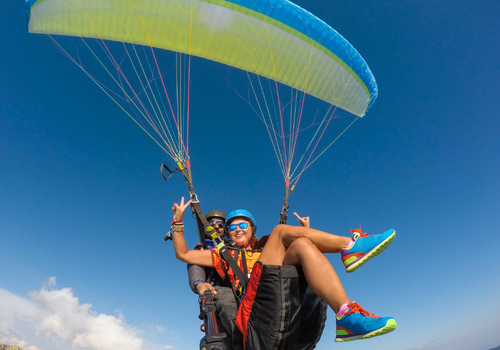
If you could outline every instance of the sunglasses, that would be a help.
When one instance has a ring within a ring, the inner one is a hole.
[[[238,224],[232,224],[228,226],[229,231],[235,231],[237,228],[238,227],[241,229],[245,229],[247,228],[249,224],[246,222],[242,222]]]
[[[209,223],[210,226],[215,227],[217,224],[218,226],[223,228],[225,226],[223,221],[214,220],[210,220]]]

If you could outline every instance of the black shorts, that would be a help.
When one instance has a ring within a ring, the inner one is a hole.
[[[258,262],[254,265],[247,290],[238,311],[233,338],[233,346],[235,350],[271,350],[275,349],[298,350],[313,349],[321,337],[325,325],[327,306],[324,301],[311,291],[300,266],[286,266],[266,265]]]

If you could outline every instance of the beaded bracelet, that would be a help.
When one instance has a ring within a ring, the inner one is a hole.
[[[181,224],[176,223],[171,226],[171,230],[174,232],[179,232],[184,230],[184,224],[181,223]]]

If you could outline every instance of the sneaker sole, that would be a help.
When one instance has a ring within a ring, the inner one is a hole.
[[[382,252],[391,244],[395,237],[396,232],[393,229],[393,233],[381,243],[373,249],[360,259],[351,264],[346,267],[346,273],[350,273],[356,270],[362,266],[372,258],[376,256]]]
[[[349,337],[343,338],[337,338],[336,337],[335,342],[343,342],[357,340],[362,339],[366,339],[382,335],[389,333],[393,331],[397,328],[397,324],[395,320],[393,319],[389,319],[385,326],[379,329],[363,335],[362,334],[358,335],[354,335]]]

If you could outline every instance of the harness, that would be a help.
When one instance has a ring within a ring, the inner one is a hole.
[[[246,253],[249,252],[254,253],[261,252],[263,248],[248,250],[235,245],[233,241],[228,241],[226,247],[231,259],[223,258],[221,266],[225,274],[224,281],[228,285],[232,285],[232,289],[237,299],[239,305],[243,299],[249,282],[249,272],[247,264]],[[228,272],[231,268],[235,277],[231,283]],[[237,263],[238,262],[240,253],[241,253],[242,266],[240,268]],[[234,250],[234,258],[229,251]]]

